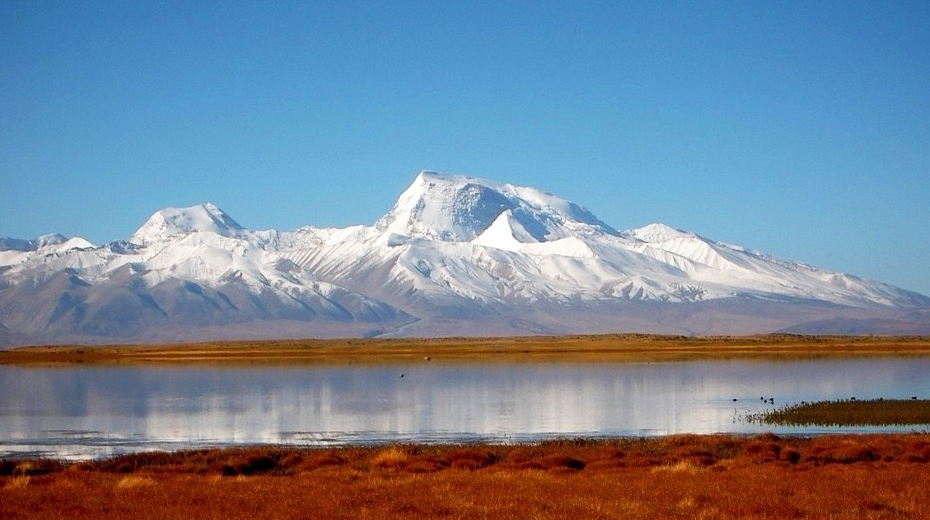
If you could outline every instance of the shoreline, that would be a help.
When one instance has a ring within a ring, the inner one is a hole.
[[[639,334],[473,338],[387,339],[316,339],[294,340],[226,341],[168,344],[62,345],[18,347],[0,351],[0,365],[141,364],[353,364],[429,362],[446,363],[583,362],[639,362],[734,358],[765,358],[786,359],[863,356],[930,356],[930,337],[834,336],[804,336],[777,334],[770,335],[696,338]]]
[[[748,434],[730,433],[697,434],[683,433],[653,436],[571,437],[512,443],[458,442],[435,443],[399,442],[331,446],[266,444],[143,451],[89,459],[65,460],[52,457],[0,457],[0,477],[43,475],[63,471],[81,471],[123,474],[144,471],[223,475],[258,474],[289,476],[326,466],[350,466],[356,470],[395,469],[418,472],[422,461],[428,459],[434,463],[433,471],[456,468],[475,470],[500,465],[497,469],[526,470],[566,467],[581,470],[600,461],[623,458],[625,464],[610,464],[611,467],[653,467],[685,462],[706,466],[744,458],[755,463],[777,463],[826,465],[876,461],[930,464],[930,431],[913,431],[900,432],[793,434],[757,433]],[[538,460],[553,455],[581,460],[582,465],[560,463],[544,464]],[[246,462],[257,458],[272,458],[276,463],[252,467]],[[480,454],[481,464],[452,464],[462,457],[473,461]],[[328,463],[318,464],[320,455],[330,459]],[[236,469],[235,473],[221,467],[228,463]],[[308,457],[316,462],[306,463]]]

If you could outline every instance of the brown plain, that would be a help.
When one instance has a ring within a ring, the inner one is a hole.
[[[139,454],[95,462],[64,464],[46,460],[0,462],[0,519],[124,518],[137,519],[225,519],[248,518],[299,519],[425,519],[656,518],[773,519],[796,518],[862,519],[930,518],[930,435],[911,434],[796,438],[681,435],[655,439],[618,439],[606,441],[569,441],[517,446],[403,446],[314,449],[250,448]]]
[[[723,357],[754,357],[805,358],[835,356],[930,355],[930,337],[828,336],[766,335],[742,337],[692,337],[622,334],[615,335],[497,338],[295,340],[225,341],[165,345],[43,346],[21,347],[0,352],[0,364],[59,364],[82,363],[105,364],[208,364],[217,363],[248,364],[387,363],[432,362],[458,363],[475,362],[592,362],[668,361]]]

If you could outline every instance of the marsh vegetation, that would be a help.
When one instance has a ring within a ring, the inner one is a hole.
[[[731,518],[752,519],[775,518],[927,518],[930,514],[929,436],[916,434],[803,438],[680,435],[653,439],[575,440],[526,445],[391,446],[312,449],[252,448],[143,453],[90,462],[4,461],[0,466],[0,518],[282,518],[330,519],[385,518]]]
[[[767,424],[789,426],[875,426],[920,425],[930,426],[930,400],[915,398],[909,399],[881,399],[858,400],[854,398],[795,404],[748,416],[749,421]]]

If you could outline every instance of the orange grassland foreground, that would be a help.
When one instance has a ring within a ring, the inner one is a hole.
[[[930,436],[923,434],[794,438],[684,435],[660,438],[549,442],[538,445],[498,446],[405,446],[317,449],[263,448],[205,450],[131,455],[96,462],[64,464],[46,460],[0,462],[0,518],[203,518],[358,519],[507,518],[691,518],[738,519],[824,518],[839,519],[884,518],[930,518]]]

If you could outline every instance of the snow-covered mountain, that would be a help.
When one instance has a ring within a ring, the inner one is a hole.
[[[247,232],[239,224],[217,207],[209,202],[201,205],[187,208],[165,208],[152,215],[130,238],[129,242],[145,246],[159,242],[169,237],[185,235],[196,232],[209,232],[220,236],[232,238],[242,236]]]
[[[930,298],[892,286],[773,257],[658,224],[625,231],[616,230],[579,205],[538,190],[479,179],[423,171],[401,195],[393,208],[373,225],[339,229],[308,227],[286,232],[247,230],[213,204],[158,210],[127,240],[96,246],[82,239],[50,235],[34,240],[0,239],[0,332],[16,341],[139,341],[234,337],[568,333],[618,331],[665,332],[694,334],[769,332],[784,329],[823,332],[930,332]]]

